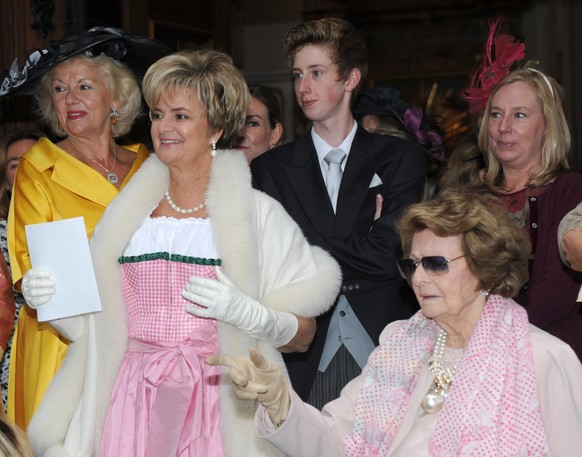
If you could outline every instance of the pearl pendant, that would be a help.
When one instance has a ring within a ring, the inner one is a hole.
[[[424,411],[428,414],[434,414],[440,412],[444,403],[444,392],[439,392],[441,393],[435,391],[431,388],[426,395],[422,401],[421,405]]]

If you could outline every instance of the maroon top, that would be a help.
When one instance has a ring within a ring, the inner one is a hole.
[[[547,186],[540,192],[526,192],[529,207],[526,211],[525,226],[532,242],[532,253],[530,265],[530,277],[527,284],[515,300],[526,308],[531,323],[567,342],[582,360],[582,316],[580,312],[580,304],[575,301],[582,282],[582,273],[576,272],[565,265],[560,258],[557,241],[557,231],[560,222],[565,215],[582,201],[582,174],[569,171],[562,174],[551,184]],[[509,195],[502,198],[503,203],[513,202],[509,211],[515,214],[516,209],[515,205],[519,198],[513,198]]]

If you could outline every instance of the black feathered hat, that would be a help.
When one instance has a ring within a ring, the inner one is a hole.
[[[370,114],[390,118],[395,121],[401,131],[405,133],[408,139],[417,143],[425,149],[429,155],[441,161],[445,160],[444,156],[443,139],[441,134],[426,116],[422,108],[408,103],[400,99],[400,92],[389,86],[380,86],[358,95],[354,101],[352,108],[353,117],[360,122],[363,117]]]
[[[131,35],[121,29],[110,27],[94,27],[80,35],[68,37],[64,39],[51,41],[46,49],[37,49],[30,52],[23,67],[19,68],[18,59],[14,60],[9,70],[0,75],[0,96],[9,95],[31,95],[35,91],[39,77],[63,61],[82,53],[90,57],[97,57],[102,53],[127,65],[134,73],[138,81],[142,79],[149,66],[163,56],[170,54],[171,50],[163,43],[148,38]]]

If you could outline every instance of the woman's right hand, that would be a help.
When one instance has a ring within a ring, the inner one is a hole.
[[[22,293],[26,302],[31,308],[35,309],[51,300],[53,295],[56,293],[56,284],[49,271],[37,269],[29,269],[23,276],[21,284]]]
[[[228,374],[233,384],[235,393],[239,399],[258,400],[265,408],[276,428],[287,418],[290,407],[290,388],[281,369],[268,361],[254,348],[249,350],[250,358],[233,356],[221,354],[206,357],[206,363],[213,366],[218,365],[230,367]]]

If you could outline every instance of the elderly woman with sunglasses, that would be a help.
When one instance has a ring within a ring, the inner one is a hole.
[[[288,385],[282,372],[263,358],[257,351],[251,351],[251,359],[221,355],[209,357],[208,363],[228,366],[236,394],[243,398],[256,398],[261,404],[255,417],[256,432],[290,456],[313,457],[350,456],[518,456],[573,456],[582,450],[582,366],[571,348],[560,340],[529,324],[526,311],[512,299],[527,279],[530,247],[527,237],[508,217],[506,213],[483,199],[449,190],[432,200],[410,206],[397,224],[402,239],[404,258],[398,262],[401,272],[411,285],[422,309],[409,320],[393,322],[386,327],[362,374],[345,387],[340,398],[327,404],[321,412],[301,401]]]

